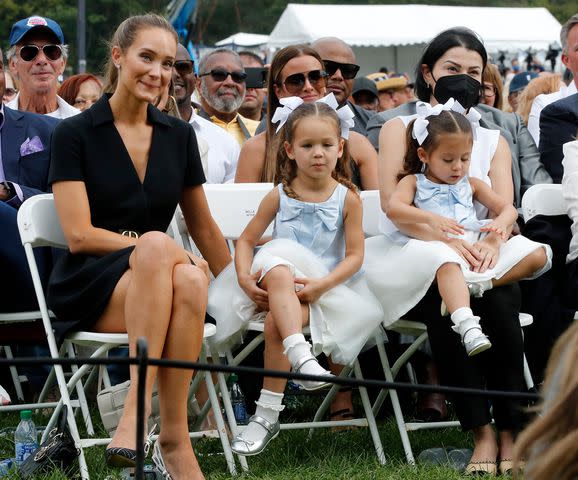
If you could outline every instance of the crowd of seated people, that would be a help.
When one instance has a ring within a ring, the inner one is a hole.
[[[419,382],[520,392],[525,390],[522,361],[525,351],[535,380],[541,383],[552,346],[574,320],[578,279],[578,188],[574,180],[578,159],[578,13],[561,30],[562,62],[574,77],[567,86],[556,73],[517,72],[504,86],[499,68],[491,62],[478,34],[461,26],[440,32],[425,48],[413,76],[382,71],[361,78],[353,49],[338,37],[319,38],[310,45],[291,45],[276,51],[268,68],[266,88],[248,88],[246,68],[266,68],[257,54],[216,48],[195,62],[165,18],[151,14],[131,17],[122,22],[111,39],[105,74],[77,74],[60,83],[70,51],[59,23],[39,15],[20,20],[11,27],[8,50],[1,54],[0,161],[0,264],[13,273],[2,294],[1,313],[38,309],[15,218],[22,203],[34,195],[52,191],[69,250],[57,258],[46,248],[35,254],[58,340],[71,331],[127,332],[132,355],[137,337],[146,336],[151,357],[197,360],[205,321],[225,321],[207,315],[208,289],[241,287],[252,308],[265,319],[265,345],[247,360],[254,365],[332,376],[360,354],[374,327],[403,318],[426,321],[432,354],[417,367]],[[520,403],[510,399],[495,400],[491,407],[485,399],[472,396],[452,398],[462,428],[473,431],[474,450],[467,473],[508,473],[513,470],[514,444],[525,423]],[[154,452],[171,478],[204,478],[188,438],[186,399],[192,373],[150,368],[146,380],[148,414],[153,383],[158,382],[162,427]],[[201,184],[271,182],[275,185],[241,239],[234,260],[208,208]],[[259,454],[278,433],[285,383],[266,378],[263,382],[241,375],[251,410],[258,406],[244,435],[234,438],[233,451],[242,455]],[[517,214],[525,191],[534,184],[561,183],[569,215],[536,218],[525,224]],[[121,467],[135,466],[136,388],[130,387],[121,421],[105,453],[108,465]],[[379,190],[382,213],[380,236],[363,239],[359,190]],[[339,291],[364,305],[365,327],[355,331],[323,304]],[[178,204],[201,257],[185,251],[165,233]],[[338,421],[354,417],[352,390],[342,387],[333,400],[329,417]],[[442,418],[447,414],[444,396],[434,395],[419,401],[430,417]],[[253,258],[253,250],[269,221],[275,220],[273,239]],[[41,389],[47,374],[42,368],[25,370],[33,392]],[[22,346],[17,355],[48,356],[44,344]],[[534,321],[523,340],[518,313],[532,313]],[[8,377],[1,376],[0,404],[10,402]],[[377,375],[372,361],[361,362],[367,378]],[[520,450],[528,453],[536,431],[535,425]],[[307,344],[300,328],[310,324],[312,345]],[[304,382],[304,389],[324,388],[327,382]],[[240,330],[252,316],[235,320]],[[405,341],[392,335],[389,344]]]

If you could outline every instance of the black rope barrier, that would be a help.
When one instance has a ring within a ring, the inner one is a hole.
[[[364,387],[375,387],[390,390],[407,390],[419,392],[438,393],[446,393],[452,395],[462,395],[479,396],[489,398],[507,398],[532,401],[540,400],[540,395],[536,393],[477,389],[447,386],[419,384],[371,379],[361,379],[335,376],[331,377],[311,375],[294,372],[279,371],[239,365],[231,366],[218,363],[206,363],[148,358],[148,366],[151,366],[199,370],[212,372],[257,374],[270,377],[302,380],[323,381],[345,386]],[[0,366],[37,365],[55,364],[66,365],[88,364],[93,365],[139,365],[139,359],[130,357],[122,358],[85,358],[77,357],[73,359],[69,358],[51,358],[23,357],[18,359],[0,359]]]
[[[145,427],[144,429],[145,420],[144,416],[145,408],[145,400],[146,380],[148,361],[148,347],[146,338],[142,337],[137,340],[136,352],[138,363],[137,388],[137,417],[136,440],[136,459],[135,480],[144,480],[144,464],[145,460],[144,443]]]
[[[361,387],[375,387],[391,390],[404,390],[446,393],[452,395],[466,395],[496,398],[507,398],[532,401],[539,400],[540,396],[534,393],[472,389],[457,387],[425,385],[369,379],[361,379],[335,376],[330,377],[271,370],[256,367],[238,366],[231,366],[218,363],[212,364],[174,360],[158,359],[149,358],[146,338],[139,338],[137,342],[136,357],[118,358],[101,357],[97,358],[36,358],[0,359],[0,366],[37,365],[57,364],[62,365],[76,365],[80,364],[97,365],[138,365],[137,388],[136,468],[134,474],[136,480],[144,480],[144,463],[145,459],[144,444],[144,438],[145,434],[144,425],[146,375],[148,366],[171,368],[202,370],[213,372],[259,374],[264,376],[291,379],[320,381],[326,381],[334,384]]]

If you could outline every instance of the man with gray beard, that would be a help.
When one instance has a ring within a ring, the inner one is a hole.
[[[246,90],[246,75],[240,58],[237,53],[227,49],[217,49],[206,54],[199,62],[199,73],[197,81],[197,85],[200,96],[202,109],[199,115],[219,126],[232,135],[241,146],[246,140],[254,135],[259,123],[241,116],[238,111],[243,102]]]

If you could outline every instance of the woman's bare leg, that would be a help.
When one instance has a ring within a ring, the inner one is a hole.
[[[147,338],[149,355],[154,358],[160,358],[163,352],[168,326],[170,321],[173,297],[173,269],[175,265],[188,261],[186,254],[165,234],[158,232],[149,232],[138,240],[129,262],[130,269],[121,277],[103,314],[93,329],[98,332],[127,332],[129,339],[129,352],[131,356],[136,356],[136,342],[139,337]],[[136,414],[137,366],[131,366],[130,371],[131,384],[125,402],[123,413],[115,434],[109,446],[114,447],[136,448]],[[157,372],[157,367],[149,367],[147,371],[145,397],[146,419],[150,413],[150,401]]]
[[[158,373],[160,412],[162,423],[159,441],[166,466],[174,479],[199,479],[204,478],[198,465],[189,437],[187,418],[187,401],[192,371],[187,369],[161,368]],[[175,266],[173,272],[173,292],[172,313],[162,358],[197,361],[202,344],[205,315],[208,291],[208,279],[204,272],[192,265],[181,264]]]
[[[352,389],[345,386],[339,389],[332,401],[330,409],[330,419],[336,421],[351,418],[348,416],[353,414]],[[331,358],[328,358],[329,368],[332,373],[338,377],[345,366],[332,362]],[[338,427],[342,429],[347,427]],[[331,414],[335,413],[335,415],[331,415]]]
[[[512,431],[498,431],[499,443],[499,459],[504,460],[509,460],[513,458],[514,444],[514,437]]]
[[[509,284],[514,282],[531,276],[535,272],[542,268],[547,263],[547,256],[543,248],[538,248],[515,265],[505,274],[499,279],[493,279],[491,284],[495,287]]]
[[[479,427],[473,428],[474,444],[474,450],[470,462],[495,462],[498,454],[498,447],[494,430],[490,424]]]

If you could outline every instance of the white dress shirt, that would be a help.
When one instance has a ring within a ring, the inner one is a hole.
[[[205,173],[207,183],[219,184],[226,183],[233,183],[234,181],[240,149],[238,142],[229,134],[222,129],[206,119],[202,118],[193,111],[189,121],[198,137],[206,141],[208,145],[208,152],[207,167]]]
[[[557,92],[549,94],[540,94],[533,101],[528,121],[528,129],[535,142],[536,146],[539,146],[540,128],[539,121],[540,123],[540,115],[543,108],[556,101],[567,97],[573,94],[577,93],[577,87],[575,81],[572,81],[569,86],[564,86]]]
[[[578,140],[574,141],[568,142],[563,145],[564,157],[562,161],[564,171],[562,182],[562,190],[566,205],[567,213],[572,222],[571,231],[572,229],[572,237],[569,248],[569,253],[566,260],[567,264],[578,257]]]
[[[81,112],[80,110],[72,106],[62,99],[61,97],[57,96],[57,101],[58,105],[58,109],[45,115],[61,119],[67,118],[75,115]],[[18,93],[11,101],[6,104],[9,108],[16,110],[20,110],[19,105],[19,97],[20,93]]]

